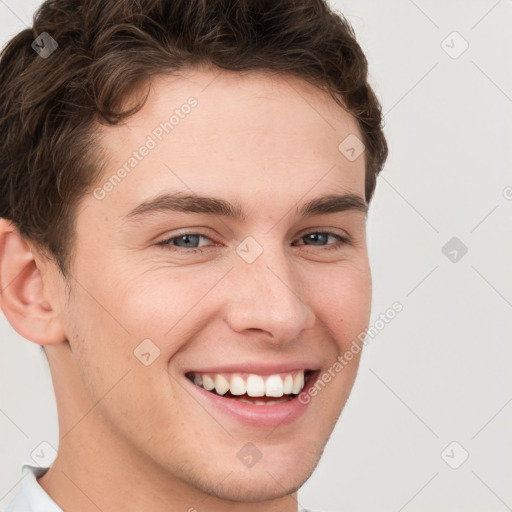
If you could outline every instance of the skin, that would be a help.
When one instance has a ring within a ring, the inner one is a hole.
[[[89,194],[81,200],[75,222],[77,235],[68,282],[59,273],[53,261],[48,260],[5,219],[0,223],[2,310],[19,334],[46,347],[58,405],[60,442],[58,458],[38,483],[64,510],[83,511],[235,511],[297,511],[296,492],[313,471],[353,385],[359,362],[359,353],[311,401],[300,419],[272,430],[246,425],[192,399],[183,387],[184,369],[254,361],[262,363],[312,359],[326,371],[368,325],[371,305],[371,277],[367,254],[365,213],[353,210],[300,219],[295,208],[320,195],[352,193],[364,199],[364,155],[350,162],[337,148],[350,133],[361,137],[356,120],[319,89],[294,77],[257,73],[238,74],[208,70],[190,70],[178,76],[156,78],[145,106],[121,126],[100,128],[106,160],[100,187],[171,113],[193,95],[199,104],[101,201]],[[163,191],[184,191],[239,202],[248,217],[238,220],[198,213],[162,212],[129,221],[125,217],[132,208]],[[158,242],[183,233],[202,233],[200,253]],[[147,337],[160,349],[160,355],[147,367],[134,356],[133,350]],[[234,250],[249,235],[261,245],[263,253],[249,265]],[[235,455],[249,441],[263,453],[260,461],[248,469]],[[352,240],[343,246],[334,236],[321,246],[300,237],[326,229]]]

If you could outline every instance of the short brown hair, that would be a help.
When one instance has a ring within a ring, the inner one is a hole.
[[[153,76],[204,64],[232,71],[265,70],[293,74],[323,89],[358,120],[366,150],[365,201],[370,202],[380,172],[387,156],[387,145],[381,126],[381,107],[367,79],[367,61],[347,20],[331,10],[323,0],[46,0],[36,13],[32,29],[23,30],[8,42],[0,56],[0,217],[11,220],[23,236],[33,241],[48,255],[53,255],[62,273],[66,276],[74,241],[74,220],[79,199],[91,190],[101,175],[95,133],[98,124],[117,124],[143,107],[144,99],[131,108],[123,107],[125,99]],[[46,58],[40,58],[32,46],[34,39],[46,32],[57,42],[58,48]]]

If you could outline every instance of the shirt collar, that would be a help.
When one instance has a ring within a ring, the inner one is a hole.
[[[21,510],[25,512],[63,512],[63,510],[55,503],[38,483],[37,478],[41,477],[50,468],[46,467],[33,466],[25,463],[22,467],[22,476],[19,491],[5,512],[17,512]]]

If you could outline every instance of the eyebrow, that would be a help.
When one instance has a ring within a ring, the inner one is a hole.
[[[165,193],[143,202],[131,210],[123,219],[130,220],[138,219],[152,214],[172,211],[186,213],[200,213],[229,218],[242,221],[247,218],[240,203],[236,202],[232,203],[220,198],[202,196],[178,192],[174,194]],[[355,194],[331,194],[316,198],[296,208],[296,214],[303,218],[318,215],[349,211],[358,211],[367,214],[368,206],[362,197]]]

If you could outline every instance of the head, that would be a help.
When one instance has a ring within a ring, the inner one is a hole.
[[[371,305],[371,278],[366,241],[366,213],[387,154],[379,104],[367,80],[367,62],[347,21],[319,0],[214,2],[153,0],[149,2],[56,0],[45,2],[35,16],[33,28],[22,31],[7,44],[0,59],[0,188],[2,309],[14,328],[28,339],[45,347],[56,391],[62,437],[92,402],[95,412],[67,437],[81,439],[100,431],[109,442],[103,449],[143,464],[150,472],[222,499],[254,501],[272,500],[298,489],[311,474],[349,394],[357,372],[360,350],[339,372],[332,368],[368,325]],[[317,391],[298,404],[257,405],[275,409],[276,414],[251,413],[254,406],[203,389],[210,376],[220,386],[240,376],[246,386],[249,374],[261,376],[264,384],[270,375],[299,378],[305,370],[305,392],[316,384]],[[33,40],[47,32],[59,46],[44,59],[32,47]],[[247,465],[245,455],[259,460]]]

